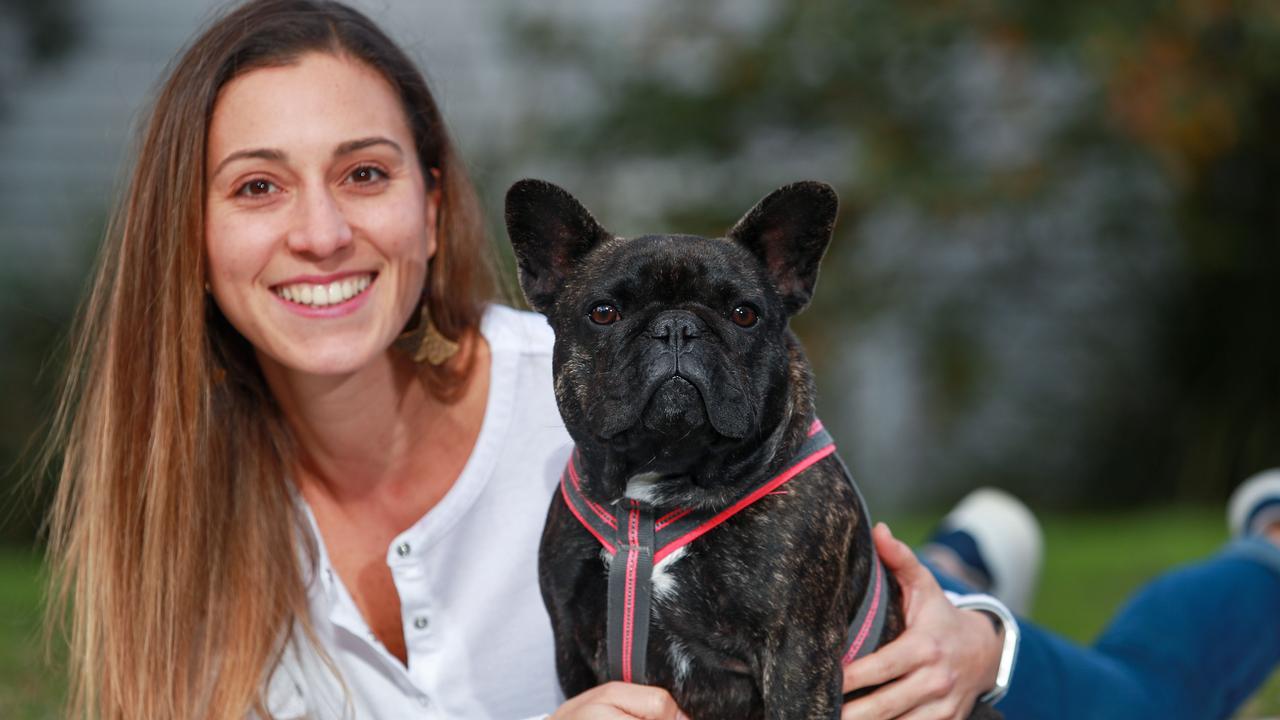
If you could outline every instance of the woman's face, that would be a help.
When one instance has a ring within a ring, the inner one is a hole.
[[[205,236],[211,292],[224,315],[255,347],[262,362],[309,374],[354,373],[385,352],[407,321],[421,295],[427,262],[434,252],[438,193],[428,191],[407,121],[394,88],[377,72],[358,61],[314,52],[289,65],[253,70],[232,80],[221,91],[214,108],[208,136]]]

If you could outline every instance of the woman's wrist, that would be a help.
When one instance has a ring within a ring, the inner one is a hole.
[[[967,636],[975,638],[981,660],[979,665],[982,669],[981,684],[983,694],[996,686],[1000,660],[1003,648],[1003,629],[997,621],[993,626],[993,617],[983,610],[965,609],[963,614],[971,628]]]
[[[955,608],[971,611],[964,614],[971,617],[970,625],[977,631],[971,637],[978,638],[983,674],[983,687],[988,688],[978,699],[981,701],[994,703],[1004,696],[1008,689],[1016,659],[1019,640],[1017,621],[1012,614],[1000,601],[988,595],[967,595],[959,596],[948,594]]]

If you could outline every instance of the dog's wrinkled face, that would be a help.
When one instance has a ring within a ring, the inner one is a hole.
[[[512,187],[507,198],[508,227],[519,264],[521,284],[532,306],[548,317],[556,333],[554,364],[557,398],[566,426],[580,447],[607,454],[613,477],[612,499],[622,495],[626,479],[641,475],[680,479],[695,486],[715,484],[714,459],[746,444],[759,444],[785,414],[793,351],[787,320],[808,302],[835,217],[835,194],[825,185],[801,182],[775,192],[760,203],[722,239],[679,235],[648,235],[630,239],[611,237],[569,193],[545,182],[525,180]]]
[[[718,440],[741,441],[760,429],[757,414],[769,387],[782,385],[777,374],[786,372],[785,346],[777,341],[787,325],[775,294],[748,251],[733,242],[686,236],[647,236],[630,240],[615,240],[602,244],[558,296],[553,317],[561,352],[557,353],[557,381],[566,402],[583,417],[582,427],[604,442],[625,442],[658,453],[655,467],[643,469],[664,474],[685,472],[688,453],[671,453],[673,447],[690,443],[715,446]]]

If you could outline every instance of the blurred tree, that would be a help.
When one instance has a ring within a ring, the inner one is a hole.
[[[797,322],[822,375],[825,413],[839,415],[850,459],[882,496],[913,497],[918,487],[953,494],[978,482],[1004,484],[1037,501],[1092,505],[1219,498],[1247,472],[1280,462],[1280,330],[1276,322],[1279,153],[1268,132],[1280,111],[1280,6],[1266,0],[1235,3],[1213,0],[1054,3],[996,0],[982,2],[724,0],[704,3],[651,2],[605,12],[580,4],[522,7],[512,15],[511,34],[526,63],[526,165],[579,191],[607,224],[622,233],[666,227],[717,234],[764,192],[793,178],[818,177],[838,185],[845,209],[814,308]]]
[[[0,541],[30,541],[41,523],[44,490],[39,481],[25,483],[39,446],[38,431],[45,425],[53,389],[61,367],[61,358],[53,351],[70,321],[72,299],[79,294],[80,277],[36,278],[13,267],[0,267],[0,364],[0,490]],[[79,9],[77,0],[0,0],[0,120],[12,99],[11,86],[24,78],[68,56],[82,37],[75,21]]]
[[[1280,463],[1280,232],[1280,147],[1270,135],[1280,121],[1280,7],[1273,2],[1211,2],[1203,0],[1159,7],[1146,21],[1105,38],[1098,48],[1100,64],[1108,68],[1108,116],[1158,158],[1179,194],[1178,216],[1184,265],[1171,300],[1162,317],[1162,352],[1170,361],[1166,392],[1171,413],[1150,418],[1166,427],[1174,451],[1170,473],[1180,494],[1194,497],[1221,496],[1245,474]],[[1117,451],[1117,460],[1137,464]]]

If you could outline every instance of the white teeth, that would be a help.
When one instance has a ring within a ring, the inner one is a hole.
[[[361,275],[326,284],[315,284],[299,283],[275,288],[276,294],[288,301],[315,307],[323,307],[340,303],[358,295],[368,288],[373,279],[373,275]]]

